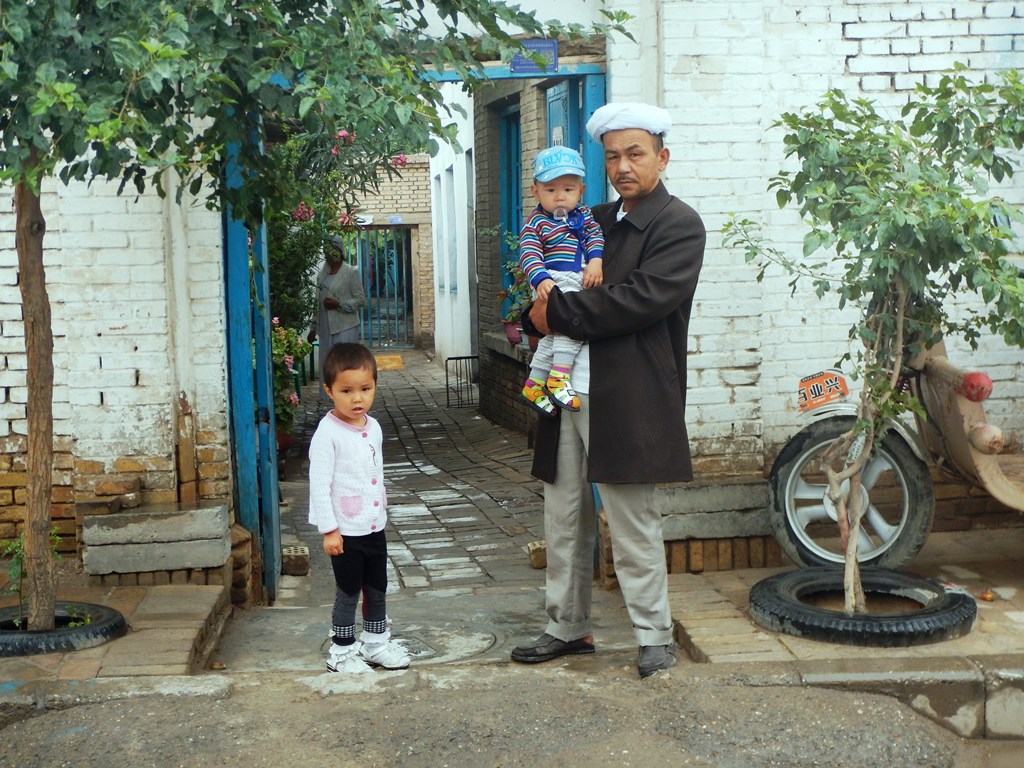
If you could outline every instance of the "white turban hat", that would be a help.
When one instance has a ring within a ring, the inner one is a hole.
[[[671,126],[671,119],[667,111],[657,106],[640,103],[609,103],[596,110],[585,126],[593,141],[600,142],[605,132],[628,129],[641,129],[655,135],[667,135]]]

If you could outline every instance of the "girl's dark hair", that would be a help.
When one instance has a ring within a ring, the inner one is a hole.
[[[322,382],[329,388],[339,374],[347,370],[367,369],[371,371],[375,382],[378,375],[375,357],[367,347],[357,343],[338,343],[331,347],[324,361],[322,368]]]

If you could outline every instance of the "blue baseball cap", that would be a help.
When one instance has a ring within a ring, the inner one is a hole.
[[[573,175],[585,178],[585,166],[581,155],[576,151],[564,146],[553,146],[540,151],[537,155],[534,162],[534,176],[535,180],[542,183],[547,182],[564,175]]]

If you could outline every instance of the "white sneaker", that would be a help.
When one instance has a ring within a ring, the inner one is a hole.
[[[389,639],[382,643],[371,645],[362,643],[358,654],[368,664],[394,670],[409,668],[410,663],[410,657],[405,648],[395,641]]]
[[[361,656],[361,644],[357,642],[347,646],[332,644],[330,648],[326,665],[329,672],[352,674],[360,674],[370,671],[370,667]]]

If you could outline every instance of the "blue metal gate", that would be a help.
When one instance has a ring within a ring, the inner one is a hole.
[[[369,348],[413,348],[415,341],[412,259],[412,231],[406,227],[376,227],[371,226],[359,230],[354,236],[354,246],[349,252],[354,252],[361,275],[368,304],[361,313],[361,339]]]

